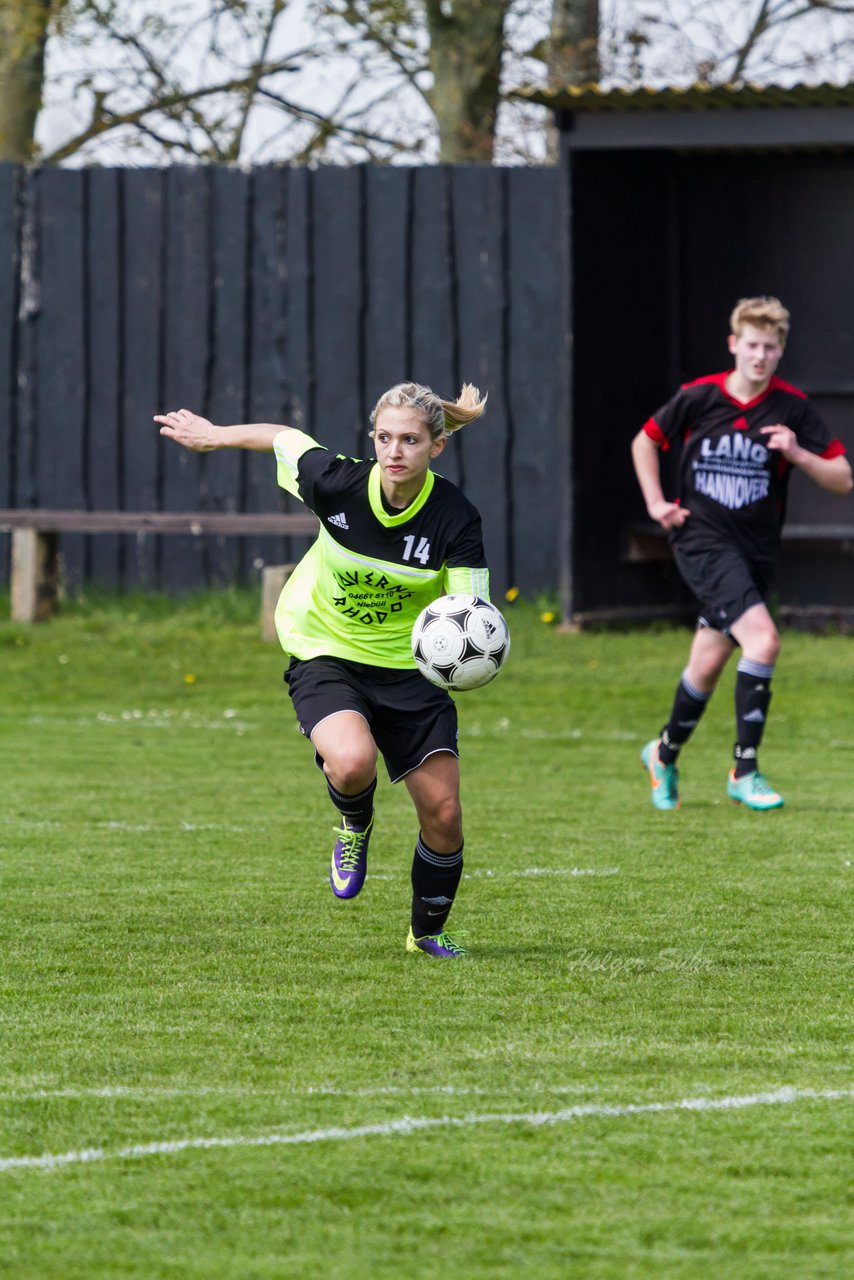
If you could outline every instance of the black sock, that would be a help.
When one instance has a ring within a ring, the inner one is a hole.
[[[668,765],[675,761],[681,748],[692,734],[705,710],[711,695],[702,693],[691,684],[683,671],[676,693],[668,722],[662,730],[658,756],[663,764]]]
[[[371,784],[361,792],[355,795],[346,795],[337,791],[327,779],[328,791],[332,802],[342,815],[352,822],[362,827],[368,826],[373,812],[373,799],[377,784],[376,776]]]
[[[419,833],[412,864],[411,882],[413,891],[411,923],[413,935],[417,938],[442,932],[450,912],[463,871],[463,845],[452,854],[439,854],[429,848]]]
[[[735,691],[736,732],[737,738],[734,749],[735,777],[739,778],[758,769],[758,750],[762,740],[771,699],[770,683],[775,666],[742,657],[738,664]]]

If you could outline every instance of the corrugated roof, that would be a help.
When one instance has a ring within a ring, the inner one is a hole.
[[[551,109],[581,113],[612,111],[619,112],[658,110],[678,111],[697,110],[727,110],[748,108],[817,107],[854,106],[854,83],[845,85],[832,84],[784,86],[747,83],[737,86],[697,83],[683,88],[674,87],[658,88],[647,87],[602,89],[594,84],[579,86],[568,85],[558,89],[529,86],[516,91],[515,96],[543,105]]]

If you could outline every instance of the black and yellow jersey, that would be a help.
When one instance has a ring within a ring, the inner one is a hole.
[[[428,470],[421,492],[404,511],[390,511],[382,499],[380,466],[373,460],[361,461],[334,454],[303,433],[292,429],[280,433],[274,440],[278,485],[302,500],[321,522],[318,537],[285,585],[276,610],[276,627],[284,651],[299,659],[330,656],[387,668],[413,668],[410,634],[418,613],[438,595],[460,591],[489,599],[489,585],[479,513],[454,484]]]

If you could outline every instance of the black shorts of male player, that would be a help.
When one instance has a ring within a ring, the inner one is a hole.
[[[728,636],[732,626],[750,607],[766,603],[775,563],[750,558],[737,546],[720,543],[697,544],[677,534],[671,537],[671,547],[680,575],[701,606],[697,625],[710,627]]]
[[[398,782],[437,752],[446,751],[458,757],[458,727],[456,706],[446,690],[431,685],[418,671],[382,668],[335,658],[322,657],[306,660],[292,659],[284,675],[302,733],[309,739],[322,720],[342,711],[354,711],[364,718],[383,758],[391,783]],[[315,752],[316,763],[322,768],[323,759]]]
[[[707,538],[697,539],[688,528],[671,532],[670,541],[674,557],[683,580],[700,604],[697,633],[707,630],[721,634],[735,650],[739,645],[732,631],[746,612],[758,605],[767,606],[767,598],[775,567],[773,560],[749,556],[740,546]],[[661,770],[674,781],[670,794],[653,795],[653,803],[659,807],[678,807],[678,795],[675,791],[675,760],[682,746],[694,732],[707,706],[711,694],[693,685],[687,669],[682,673],[667,723],[662,727],[660,741],[647,744],[641,756],[655,786]],[[735,767],[729,787],[737,786],[735,770],[741,766],[749,774],[754,771],[771,699],[770,684],[774,666],[741,655],[736,678],[735,703],[738,732]],[[769,787],[756,803],[766,800],[769,806],[782,800]]]

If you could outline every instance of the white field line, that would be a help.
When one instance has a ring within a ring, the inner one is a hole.
[[[719,1098],[700,1097],[667,1102],[618,1105],[582,1104],[551,1112],[472,1114],[460,1117],[402,1117],[396,1120],[361,1126],[320,1128],[291,1134],[276,1133],[260,1136],[213,1137],[154,1142],[111,1150],[92,1148],[62,1153],[0,1158],[0,1173],[23,1169],[50,1171],[73,1165],[97,1163],[109,1160],[127,1160],[199,1150],[308,1145],[323,1142],[340,1142],[364,1138],[406,1136],[418,1132],[441,1128],[462,1129],[488,1124],[521,1125],[540,1127],[593,1117],[615,1118],[638,1115],[688,1111],[695,1112],[740,1110],[758,1106],[784,1105],[807,1101],[854,1100],[854,1087],[840,1090],[819,1090],[784,1087],[769,1092]]]
[[[2,1091],[0,1095],[0,1101],[27,1102],[51,1100],[66,1100],[79,1101],[93,1099],[139,1099],[144,1100],[215,1096],[264,1096],[256,1091],[239,1087],[199,1086],[195,1087],[94,1086],[81,1088],[65,1087]]]
[[[565,868],[553,868],[530,867],[496,872],[489,869],[477,869],[470,872],[464,872],[464,878],[471,878],[484,877],[490,878],[567,876],[572,877],[601,876],[613,876],[619,874],[620,867],[582,868],[577,867]]]
[[[130,823],[118,820],[98,820],[88,824],[96,829],[129,833],[171,833],[177,831],[189,833],[198,832],[220,832],[258,837],[271,834],[271,828],[218,823],[193,823],[182,821],[175,823]],[[480,878],[558,877],[610,877],[620,874],[620,867],[567,867],[547,868],[532,866],[499,871],[483,868],[464,872],[463,879]],[[30,830],[60,828],[66,825],[58,820],[24,820],[17,825]],[[371,880],[381,882],[398,881],[400,874],[374,869],[371,873]]]
[[[499,871],[483,868],[463,872],[463,880],[475,878],[499,878],[558,877],[610,877],[620,873],[620,867],[584,868],[575,867],[569,868],[552,868],[529,867]],[[396,874],[373,870],[368,873],[371,880],[377,882],[398,881],[401,873]]]
[[[161,1099],[218,1097],[241,1098],[282,1098],[328,1096],[339,1097],[341,1093],[340,1085],[308,1085],[300,1089],[254,1088],[250,1086],[119,1086],[63,1087],[0,1091],[0,1101],[24,1103],[59,1100],[82,1101],[96,1099],[156,1101]],[[464,1086],[437,1085],[433,1086],[382,1086],[347,1089],[347,1097],[406,1097],[439,1095],[447,1097],[477,1096],[492,1097],[495,1090]],[[526,1086],[525,1092],[554,1095],[598,1092],[598,1086],[586,1084],[567,1084],[549,1085],[536,1084]]]
[[[229,824],[225,823],[195,823],[186,821],[151,823],[132,823],[121,820],[92,820],[84,824],[94,829],[134,833],[149,833],[166,834],[174,832],[225,832],[231,834],[268,835],[273,832],[273,828],[266,826]],[[68,826],[65,821],[57,819],[31,820],[23,819],[16,824],[27,830],[57,830],[64,829]]]

